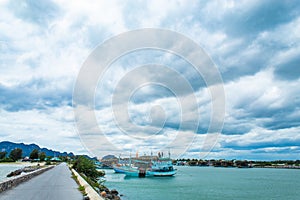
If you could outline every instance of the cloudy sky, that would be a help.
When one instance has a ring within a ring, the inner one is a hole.
[[[300,149],[300,7],[299,1],[257,1],[253,0],[235,1],[92,1],[88,2],[58,0],[50,1],[12,1],[0,0],[0,141],[8,141],[30,143],[62,151],[70,151],[100,156],[108,152],[103,142],[123,152],[136,151],[148,153],[169,146],[178,155],[198,158],[211,121],[213,97],[203,77],[197,73],[191,64],[177,55],[153,49],[143,49],[123,56],[110,65],[103,75],[98,79],[94,105],[80,112],[81,123],[75,120],[73,105],[73,92],[80,70],[90,54],[100,45],[112,37],[127,31],[144,28],[161,28],[177,32],[192,40],[205,50],[221,74],[225,95],[225,105],[224,126],[208,158],[219,158],[268,159],[299,159]],[[89,111],[96,115],[97,127],[93,127],[86,118]],[[89,135],[97,135],[97,140],[90,141]],[[179,95],[173,92],[172,88],[179,88]],[[187,82],[190,90],[180,81]],[[146,36],[137,39],[147,40]],[[195,119],[198,119],[195,130]],[[129,87],[135,91],[127,91]]]

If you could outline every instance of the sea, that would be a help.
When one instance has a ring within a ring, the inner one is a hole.
[[[279,199],[300,200],[300,169],[282,169],[260,168],[226,168],[204,167],[197,167],[177,166],[177,174],[173,177],[162,177],[140,178],[128,177],[123,174],[117,174],[112,170],[106,170],[105,181],[104,185],[111,189],[116,189],[122,195],[121,200],[203,200],[222,200],[226,199],[231,200],[251,199],[266,200],[275,200]]]

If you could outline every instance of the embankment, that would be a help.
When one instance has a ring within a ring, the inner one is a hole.
[[[55,166],[51,166],[43,168],[42,168],[28,173],[22,174],[16,177],[1,181],[0,184],[0,193],[6,190],[16,186],[44,172],[48,170],[53,168]]]
[[[84,180],[76,170],[72,169],[72,171],[77,178],[78,181],[80,185],[84,187],[88,197],[89,197],[90,200],[104,200],[88,183]]]

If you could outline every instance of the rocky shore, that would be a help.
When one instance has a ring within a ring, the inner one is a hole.
[[[27,173],[32,172],[36,170],[41,169],[41,166],[39,165],[35,166],[27,166],[23,168],[19,169],[16,170],[11,172],[8,174],[7,173],[7,177],[11,177],[20,175],[22,173]]]
[[[105,190],[100,191],[101,198],[102,197],[106,199],[113,200],[121,200],[120,196],[121,196],[123,195],[118,196],[119,194],[119,192],[115,189],[110,190],[107,188],[103,189]]]

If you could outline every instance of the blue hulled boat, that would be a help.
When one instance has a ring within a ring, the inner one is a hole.
[[[141,163],[139,162],[145,163],[149,163],[149,167],[141,167],[133,166],[131,163],[131,159],[129,165],[124,165],[126,164],[120,165],[114,165],[113,168],[116,173],[123,173],[127,175],[128,176],[136,177],[140,177],[163,176],[173,176],[177,173],[173,166],[172,161],[171,159],[167,158],[160,158],[156,161],[151,161],[150,163],[148,162],[135,160],[135,163]]]

